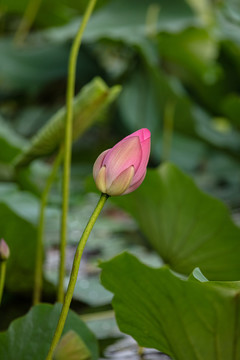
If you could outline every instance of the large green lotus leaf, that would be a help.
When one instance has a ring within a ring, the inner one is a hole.
[[[34,306],[25,316],[14,321],[6,332],[0,334],[0,356],[1,360],[33,360],[31,359],[42,360],[46,358],[60,314],[61,308],[60,304],[53,305],[45,304],[39,304],[41,305]],[[63,332],[63,335],[70,330],[72,330],[80,336],[92,354],[92,360],[98,360],[98,348],[97,341],[95,337],[79,317],[79,316],[70,310],[67,319]]]
[[[240,359],[239,285],[234,288],[209,282],[189,281],[182,279],[175,275],[166,267],[154,269],[143,264],[135,257],[127,253],[123,253],[109,261],[101,264],[102,272],[101,279],[104,286],[114,294],[113,305],[120,330],[134,337],[140,346],[158,349],[176,360],[236,360]]]
[[[211,280],[238,280],[240,276],[240,264],[239,260],[240,246],[240,229],[233,223],[228,210],[224,204],[199,190],[191,178],[183,173],[172,164],[166,163],[157,169],[148,171],[146,178],[138,190],[126,196],[116,198],[115,202],[126,209],[137,221],[144,234],[166,263],[179,273],[188,274],[196,267],[200,267],[204,274]]]
[[[34,262],[36,251],[37,222],[38,212],[38,202],[36,198],[29,193],[19,191],[15,188],[2,184],[0,188],[4,188],[0,195],[0,237],[4,238],[10,247],[11,255],[7,263],[6,285],[9,290],[16,291],[28,291],[32,290],[34,270]]]

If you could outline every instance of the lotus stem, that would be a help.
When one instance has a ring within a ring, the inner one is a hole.
[[[0,306],[1,304],[3,293],[5,281],[6,269],[6,265],[7,261],[0,261]]]
[[[47,203],[50,190],[53,183],[56,177],[57,172],[61,163],[63,155],[63,147],[61,147],[54,161],[52,169],[50,174],[46,182],[41,198],[39,218],[38,226],[37,243],[36,261],[35,266],[34,286],[33,295],[33,305],[38,304],[41,300],[42,289],[43,275],[43,261],[44,239],[44,233],[45,215],[45,211]]]
[[[69,187],[71,167],[71,157],[72,153],[71,149],[72,145],[72,131],[73,109],[73,102],[75,86],[75,79],[77,58],[82,39],[83,33],[85,29],[93,10],[97,0],[90,0],[87,8],[83,17],[82,22],[73,43],[71,50],[69,59],[68,76],[67,90],[66,99],[66,121],[64,145],[64,163],[63,176],[62,195],[63,199],[62,206],[61,229],[60,250],[59,278],[58,281],[58,291],[57,298],[59,302],[63,302],[64,296],[64,286],[65,266],[67,235],[67,221],[69,202]]]
[[[95,209],[92,214],[79,242],[76,250],[74,259],[71,273],[67,291],[64,300],[59,320],[57,326],[50,348],[49,352],[45,360],[51,360],[56,346],[60,340],[61,336],[65,323],[73,295],[75,286],[77,279],[80,263],[85,246],[92,229],[103,207],[109,196],[106,194],[102,194]]]

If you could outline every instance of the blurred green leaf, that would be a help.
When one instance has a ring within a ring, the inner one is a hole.
[[[4,238],[9,245],[11,251],[11,255],[7,264],[6,286],[9,289],[16,292],[23,291],[29,291],[32,289],[33,279],[33,273],[36,248],[36,237],[37,235],[36,224],[38,212],[38,202],[35,197],[27,193],[8,187],[8,192],[5,186],[1,184],[1,188],[6,189],[1,193],[0,202],[0,236]]]
[[[140,263],[138,259],[128,253],[124,253],[111,260],[101,264],[102,272],[101,279],[104,286],[114,294],[113,305],[120,330],[134,337],[140,346],[158,349],[175,359],[182,360],[214,360],[223,359],[240,360],[239,293],[239,285],[234,289],[226,285],[221,286],[213,282],[203,282],[187,281],[176,276],[167,268],[154,269]]]
[[[22,148],[27,145],[27,141],[22,138],[8,125],[4,119],[0,117],[0,162],[5,163],[10,163],[13,159],[15,157],[20,153]]]
[[[128,77],[118,102],[121,119],[129,130],[133,131],[138,128],[145,127],[149,128],[152,134],[152,148],[154,157],[160,158],[162,150],[162,146],[161,142],[162,138],[166,107],[170,104],[173,108],[173,123],[174,131],[178,131],[188,136],[196,136],[195,127],[195,121],[193,116],[191,103],[187,97],[185,92],[178,81],[171,81],[172,79],[167,77],[161,70],[156,67],[148,65],[144,67],[138,67],[133,74]]]
[[[91,19],[84,38],[92,41],[103,37],[108,38],[122,40],[129,42],[136,43],[136,39],[161,31],[166,30],[170,32],[176,32],[194,22],[196,19],[191,9],[185,1],[178,1],[174,0],[170,3],[162,0],[157,0],[153,2],[150,0],[132,0],[130,3],[126,0],[113,0],[94,15]],[[156,11],[158,16],[153,16]]]
[[[237,92],[237,94],[239,89],[240,67],[240,50],[239,41],[236,42],[228,40],[223,40],[221,44],[222,50],[221,48],[222,54],[222,61],[225,72],[225,76],[227,77],[227,81],[226,83],[228,92],[227,90],[226,96],[228,96],[232,94],[230,93]]]
[[[115,315],[113,310],[107,310],[107,311],[88,313],[90,314],[81,315],[80,318],[85,321],[88,327],[95,335],[98,339],[116,338],[120,338],[121,334],[118,327],[116,323]]]
[[[84,34],[84,41],[91,42],[101,39],[106,38],[133,44],[141,44],[144,38],[152,35],[160,31],[176,32],[192,24],[196,21],[196,17],[187,2],[183,1],[172,0],[171,3],[163,0],[133,0],[113,0],[94,13],[90,20],[87,28]],[[74,20],[73,22],[60,29],[49,30],[46,34],[51,38],[58,41],[62,41],[73,37],[79,25],[79,20]]]
[[[47,92],[46,86],[50,84],[54,84],[52,91],[57,91],[55,82],[62,81],[67,77],[70,43],[51,43],[45,40],[40,41],[40,34],[33,35],[33,40],[24,46],[19,46],[14,43],[12,38],[4,36],[0,40],[0,51],[1,55],[0,70],[0,95],[18,93],[34,95],[43,89]],[[83,48],[78,57],[77,66],[77,70],[85,68],[81,73],[81,80],[79,77],[79,72],[77,71],[76,77],[81,85],[87,82],[99,73],[99,69],[95,61]]]
[[[66,23],[70,19],[73,12],[70,11],[70,8],[65,5],[63,1],[59,1],[53,0],[50,3],[46,0],[42,0],[40,4],[39,8],[36,14],[36,18],[33,25],[42,27],[49,26],[55,26],[60,25]],[[15,15],[19,15],[19,22],[24,14],[26,9],[29,5],[30,0],[20,0],[16,1],[12,0],[1,0],[0,10],[8,15],[12,14]]]
[[[225,1],[221,0],[217,2],[215,12],[216,10],[216,19],[219,26],[220,32],[222,37],[225,38],[232,39],[235,43],[239,43],[240,39],[239,35],[240,23],[240,5],[239,1],[235,0],[231,0]]]
[[[75,0],[42,0],[34,22],[34,28],[39,27],[47,27],[60,26],[64,24],[77,15],[82,14],[86,8],[89,0],[83,0],[79,1]],[[25,10],[31,0],[1,0],[0,6],[0,10],[8,15],[14,15],[18,14],[21,18]],[[109,0],[102,0],[96,3],[96,8],[101,7]]]
[[[55,306],[47,304],[42,304],[33,307],[25,316],[14,321],[6,332],[0,334],[0,358],[3,360],[16,360],[16,355],[18,360],[25,360],[29,359],[42,360],[46,358],[60,314],[62,305],[57,303]],[[86,326],[74,312],[70,310],[67,319],[63,332],[63,335],[72,330],[80,336],[90,351],[92,356],[92,360],[98,360],[98,345],[95,337]]]
[[[237,94],[231,94],[225,98],[222,104],[222,108],[224,113],[234,125],[236,125],[240,130],[240,96]]]
[[[169,160],[175,164],[179,167],[184,171],[190,172],[195,171],[197,167],[201,165],[208,155],[208,149],[207,145],[200,141],[200,140],[193,137],[188,137],[178,132],[174,132],[173,134],[171,146],[169,156]]]
[[[226,203],[231,204],[234,208],[238,208],[239,205],[238,196],[240,185],[239,181],[240,175],[240,169],[238,161],[218,151],[211,151],[207,154],[208,158],[206,170],[202,175],[195,177],[197,182],[202,188],[206,189],[208,193],[210,193],[218,198],[221,198]]]
[[[158,169],[148,171],[145,181],[138,190],[127,196],[115,198],[115,202],[129,212],[137,221],[141,230],[166,263],[179,273],[188,274],[198,266],[209,279],[218,280],[238,280],[240,275],[240,264],[239,260],[240,244],[240,229],[233,223],[228,210],[223,203],[205,194],[197,188],[192,179],[184,174],[172,164],[166,163]]]
[[[195,116],[196,122],[195,121],[196,127],[196,131],[198,135],[204,140],[213,145],[219,148],[226,149],[230,150],[233,153],[238,157],[240,148],[240,134],[231,124],[227,118],[223,117],[211,117],[207,112],[202,109],[198,107],[194,107],[193,112]]]
[[[28,0],[15,1],[13,0],[2,0],[1,3],[1,10],[3,11],[5,10],[7,12],[23,12],[26,7],[28,3]]]
[[[29,138],[37,133],[38,130],[45,124],[47,119],[48,119],[58,110],[59,106],[54,103],[52,106],[46,106],[42,104],[36,105],[23,106],[14,119],[12,125],[16,132],[20,134],[26,138]]]
[[[36,44],[26,48],[24,47],[18,47],[13,43],[12,39],[2,38],[0,41],[0,51],[1,55],[0,70],[0,76],[1,92],[9,92],[13,90],[20,90],[30,92],[34,92],[39,88],[54,80],[65,77],[67,74],[67,66],[69,54],[69,47],[64,45],[58,45],[54,46],[51,44],[45,44],[41,46]]]
[[[94,275],[90,274],[90,275],[85,274],[85,276],[78,279],[75,287],[74,292],[73,298],[77,300],[81,301],[93,307],[106,305],[110,303],[112,298],[112,294],[102,287],[99,281],[99,276]],[[58,280],[58,272],[51,270],[45,270],[44,274],[46,279],[52,284],[54,284],[57,288]],[[68,285],[70,276],[66,276],[64,283],[65,290],[67,290]]]
[[[175,66],[181,67],[180,73],[182,77],[188,80],[193,76],[196,83],[198,79],[207,84],[211,84],[215,82],[220,74],[216,61],[218,54],[218,48],[219,46],[216,38],[214,38],[208,30],[199,28],[188,28],[176,34],[166,33],[160,34],[158,37],[158,43],[160,54],[166,60],[175,64]]]
[[[32,162],[29,166],[20,168],[15,171],[14,172],[15,180],[19,185],[22,190],[28,191],[34,194],[39,198],[45,186],[46,182],[51,170],[51,164],[48,164],[39,160],[36,161]]]

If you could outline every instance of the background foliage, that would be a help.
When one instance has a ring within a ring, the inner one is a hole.
[[[92,165],[99,153],[108,148],[124,136],[142,127],[148,127],[152,133],[152,149],[148,174],[142,186],[132,194],[115,200],[107,206],[89,241],[76,290],[74,308],[81,314],[104,311],[104,315],[86,318],[93,331],[101,339],[119,335],[112,315],[110,302],[113,295],[99,284],[98,259],[106,260],[127,248],[148,265],[160,266],[163,262],[182,276],[189,276],[198,266],[210,282],[201,284],[179,279],[165,268],[158,270],[162,277],[169,276],[174,284],[170,287],[177,305],[182,306],[177,286],[186,287],[190,293],[203,292],[205,298],[212,297],[215,305],[225,308],[225,301],[235,301],[239,290],[222,289],[214,285],[214,281],[239,281],[239,224],[240,157],[240,6],[237,1],[185,0],[99,0],[85,32],[83,44],[78,57],[76,95],[87,85],[97,84],[108,93],[112,105],[107,107],[93,119],[89,114],[80,118],[82,127],[73,149],[66,285],[68,280],[74,249],[96,200],[90,179],[86,190],[86,178],[91,177]],[[25,150],[31,148],[31,138],[38,137],[40,129],[51,119],[57,117],[59,108],[64,114],[68,57],[71,44],[81,20],[87,1],[50,1],[42,0],[29,32],[24,37],[19,28],[28,4],[27,0],[2,0],[0,6],[0,237],[4,237],[11,249],[11,257],[8,263],[6,289],[0,311],[0,329],[5,331],[12,320],[28,311],[31,299],[40,195],[55,155],[52,151],[59,139],[53,134],[47,139],[52,152],[42,152],[43,157],[36,160],[36,154],[30,157],[29,164],[17,170],[14,165]],[[57,273],[57,251],[61,197],[60,174],[52,190],[47,210],[45,238],[44,301],[54,302]],[[106,262],[102,283],[115,295],[114,306],[120,328],[133,336],[144,346],[150,346],[124,323],[125,309],[119,306],[118,297],[123,291],[117,276],[111,280],[119,285],[116,289],[109,283],[112,263]],[[176,340],[167,338],[172,347],[155,347],[175,358],[180,359],[181,350],[178,346],[176,328]],[[205,341],[204,359],[214,359],[210,344],[208,350],[203,334],[197,333],[193,341]],[[224,358],[239,358],[238,343],[235,348],[225,346],[230,352]],[[198,315],[193,310],[188,321],[181,326],[195,336],[189,324]],[[93,110],[92,97],[88,97],[89,110]],[[166,328],[168,319],[158,315]],[[150,290],[147,301],[153,297],[154,291]],[[159,328],[148,330],[160,335]],[[237,325],[233,337],[239,335]],[[207,314],[210,310],[201,302]],[[126,258],[131,255],[124,255],[115,260]],[[214,329],[214,320],[208,330]],[[182,314],[184,310],[178,306],[178,311]],[[228,303],[229,312],[234,311]]]

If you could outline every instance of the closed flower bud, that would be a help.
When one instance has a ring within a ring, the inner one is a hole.
[[[119,142],[112,148],[101,153],[95,162],[93,169],[93,175],[97,188],[103,193],[113,196],[128,194],[138,188],[145,178],[147,165],[149,159],[151,140],[151,132],[145,128],[137,131],[126,137]]]
[[[10,254],[10,251],[8,246],[4,239],[1,239],[0,242],[0,261],[5,261],[9,258]]]

